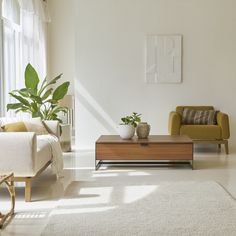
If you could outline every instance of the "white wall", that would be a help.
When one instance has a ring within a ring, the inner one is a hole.
[[[69,89],[69,94],[73,94],[74,92],[75,65],[75,40],[74,20],[73,13],[74,15],[73,5],[71,0],[48,0],[49,8],[51,17],[51,21],[48,28],[48,45],[49,50],[48,63],[48,69],[50,77],[53,78],[63,72],[63,76],[61,82],[70,81],[71,85]]]
[[[143,113],[143,119],[151,124],[153,134],[167,134],[168,113],[178,105],[212,105],[230,115],[232,136],[230,144],[236,143],[236,110],[234,106],[236,85],[236,12],[236,0],[112,0],[51,0],[52,23],[51,41],[54,45],[52,49],[51,66],[58,71],[64,70],[69,74],[73,74],[75,68],[75,95],[77,99],[76,114],[77,148],[93,148],[95,140],[102,134],[116,133],[116,125],[119,121],[120,117],[135,111]],[[183,84],[156,84],[152,85],[144,83],[144,50],[145,38],[146,34],[183,34]],[[69,56],[75,49],[75,57],[61,59],[62,55]],[[72,58],[75,59],[73,67],[70,62]],[[70,10],[72,6],[74,13]],[[75,35],[70,32],[74,31]]]

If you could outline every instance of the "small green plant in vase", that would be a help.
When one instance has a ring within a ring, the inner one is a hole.
[[[141,114],[139,114],[135,112],[133,112],[132,115],[123,117],[121,119],[122,123],[119,126],[119,134],[122,139],[130,139],[134,136],[135,132],[135,129],[137,126],[141,121]]]

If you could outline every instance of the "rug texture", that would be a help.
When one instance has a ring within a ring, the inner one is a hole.
[[[44,236],[65,235],[72,236],[76,235],[87,236],[142,236],[167,235],[174,236],[197,235],[208,236],[206,235],[223,236],[236,235],[236,205],[235,201],[220,185],[215,182],[163,182],[158,184],[138,183],[131,185],[127,182],[123,181],[114,181],[114,178],[104,180],[97,178],[96,181],[72,182],[67,191],[65,199],[60,200],[57,208],[52,211],[49,221],[42,234]]]

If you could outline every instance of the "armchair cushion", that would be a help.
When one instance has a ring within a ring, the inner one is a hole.
[[[180,134],[182,135],[186,135],[193,139],[221,139],[221,127],[217,125],[182,125],[180,129]]]
[[[217,123],[216,120],[216,116],[218,112],[219,111],[211,110],[194,110],[189,108],[185,108],[183,111],[182,116],[182,124],[187,124],[204,125],[214,125]]]
[[[212,106],[177,106],[176,108],[176,112],[178,112],[181,116],[185,108],[187,108],[195,110],[214,110],[214,107]]]

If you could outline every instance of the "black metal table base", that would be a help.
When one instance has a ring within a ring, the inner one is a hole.
[[[144,161],[104,161],[101,160],[97,161],[99,162],[95,161],[95,170],[98,170],[101,166],[102,165],[144,165],[142,166],[149,165],[154,165],[160,167],[174,165],[189,165],[192,169],[193,171],[194,167],[193,164],[193,160],[189,161],[148,161],[150,162]]]

